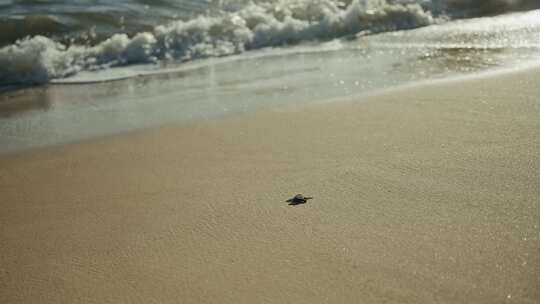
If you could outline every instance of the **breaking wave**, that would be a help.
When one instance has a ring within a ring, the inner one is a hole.
[[[474,13],[482,10],[484,5],[474,6],[475,1],[455,0],[446,2],[442,0],[423,1],[371,0],[356,0],[345,2],[340,2],[333,0],[281,0],[243,4],[239,9],[223,10],[218,13],[201,15],[185,20],[178,20],[156,26],[151,30],[131,34],[119,33],[92,44],[71,43],[39,35],[26,37],[0,49],[0,85],[48,83],[51,79],[68,77],[84,70],[89,71],[138,63],[156,63],[162,61],[184,61],[215,56],[225,56],[259,48],[288,45],[308,41],[321,41],[353,35],[413,28],[424,26],[445,20],[451,15],[446,12],[453,7]],[[489,0],[481,3],[489,2],[510,5],[521,5],[528,1],[520,0]],[[46,19],[45,23],[52,27],[61,27],[60,23]]]

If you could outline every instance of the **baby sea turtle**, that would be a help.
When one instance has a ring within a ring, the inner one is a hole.
[[[313,197],[305,197],[305,196],[301,194],[298,194],[291,198],[286,201],[287,202],[291,205],[305,204],[308,200],[313,199]]]

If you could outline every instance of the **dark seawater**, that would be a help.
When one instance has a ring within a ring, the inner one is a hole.
[[[415,28],[447,22],[454,19],[487,16],[519,10],[525,10],[540,7],[540,1],[522,0],[335,0],[268,0],[264,1],[222,0],[120,0],[116,1],[94,0],[0,0],[0,86],[42,84],[50,81],[75,75],[82,71],[91,71],[136,64],[153,64],[167,62],[183,62],[201,58],[225,56],[263,48],[299,44],[308,41],[327,41],[338,38]]]
[[[52,38],[57,41],[84,43],[95,43],[118,33],[124,33],[132,35],[142,31],[150,31],[156,26],[175,20],[186,20],[196,15],[208,13],[213,4],[203,0],[182,0],[178,1],[164,0],[117,0],[113,1],[101,0],[69,0],[65,1],[51,0],[47,1],[39,0],[14,1],[0,1],[0,46],[8,45],[28,36],[42,35]]]

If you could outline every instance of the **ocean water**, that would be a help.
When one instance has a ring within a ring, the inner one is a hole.
[[[379,89],[420,81],[456,76],[537,62],[540,56],[540,9],[540,1],[514,0],[356,0],[350,1],[316,0],[221,1],[169,0],[151,1],[145,0],[101,1],[0,1],[0,91],[0,152],[61,143],[168,123],[210,118],[227,114],[308,102],[323,102],[340,97],[364,94]]]
[[[249,2],[245,1],[175,0],[147,1],[142,0],[100,1],[44,1],[40,0],[10,1],[0,1],[0,43],[4,46],[0,50],[0,85],[17,85],[40,84],[75,75],[82,71],[94,71],[135,64],[156,64],[166,62],[183,62],[204,58],[225,56],[263,48],[298,44],[309,41],[326,41],[347,37],[416,28],[474,16],[482,16],[539,6],[538,1],[513,0],[416,0],[352,0],[347,1],[325,0],[282,0]]]

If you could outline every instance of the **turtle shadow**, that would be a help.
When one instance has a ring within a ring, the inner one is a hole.
[[[293,206],[302,205],[307,203],[307,201],[303,202],[299,201],[295,201],[294,199],[290,199],[285,202],[287,202],[289,206]]]

